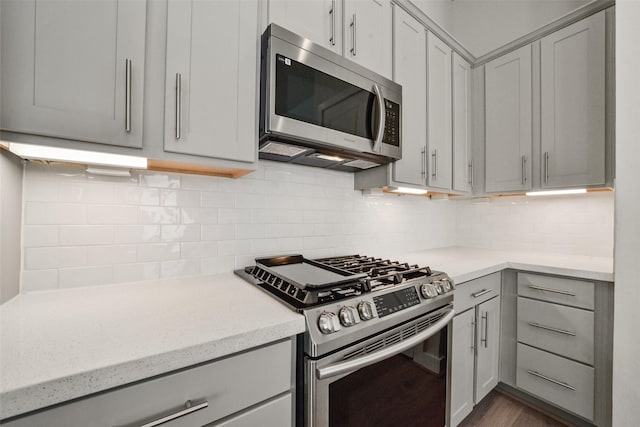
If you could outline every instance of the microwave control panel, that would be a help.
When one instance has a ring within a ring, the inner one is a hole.
[[[395,146],[400,146],[400,106],[396,103],[385,99],[385,126],[383,138],[383,143]]]

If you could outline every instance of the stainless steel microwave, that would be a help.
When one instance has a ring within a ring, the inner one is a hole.
[[[402,112],[402,90],[401,86],[371,71],[277,25],[271,24],[262,35],[261,60],[260,130],[259,152],[261,158],[350,171],[356,171],[382,165],[401,158],[402,150],[401,128]]]

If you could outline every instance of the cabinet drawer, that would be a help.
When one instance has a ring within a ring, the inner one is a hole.
[[[457,313],[461,313],[466,310],[476,305],[492,298],[500,294],[501,277],[501,273],[497,272],[489,275],[460,284],[456,287],[454,297],[454,308]]]
[[[592,282],[526,273],[518,273],[517,277],[518,289],[518,295],[520,295],[542,300],[593,310],[594,308],[594,283]]]
[[[594,361],[594,312],[518,297],[517,308],[518,312],[517,335],[518,341],[527,344],[592,365]]]
[[[34,427],[43,426],[52,427],[75,426],[93,427],[138,426],[159,418],[185,410],[185,402],[190,401],[195,405],[204,401],[209,402],[207,407],[175,419],[162,425],[177,427],[201,426],[215,421],[290,390],[292,386],[292,360],[293,354],[292,341],[288,340],[182,371],[111,391],[47,410],[7,423],[7,427]]]
[[[291,427],[293,422],[292,403],[292,397],[291,392],[287,394],[243,413],[239,415],[220,423],[209,424],[207,427],[243,427],[268,426]]]
[[[573,412],[589,420],[593,420],[594,398],[594,368],[518,343],[517,348],[517,359],[516,386],[545,400],[552,404]]]

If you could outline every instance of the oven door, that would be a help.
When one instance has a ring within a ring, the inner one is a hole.
[[[442,427],[449,424],[448,416],[449,410],[450,355],[451,342],[449,328],[455,311],[450,305],[393,328],[383,333],[318,360],[305,358],[305,418],[307,427],[346,426],[433,426]]]

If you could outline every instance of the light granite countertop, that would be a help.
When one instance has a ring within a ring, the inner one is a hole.
[[[508,268],[543,273],[608,282],[614,282],[613,265],[613,258],[569,255],[523,251],[506,251],[460,247],[448,247],[400,254],[392,258],[399,261],[413,263],[421,265],[429,265],[433,270],[444,271],[453,279],[454,283],[461,283]]]
[[[0,306],[0,420],[65,401],[231,354],[295,335],[305,330],[305,318],[232,273],[220,275],[173,279],[77,289],[39,292],[21,295]]]
[[[206,361],[211,360],[301,333],[305,327],[304,318],[265,293],[229,272],[221,275],[184,278],[77,289],[41,292],[21,295],[0,306],[0,419],[6,418]],[[508,268],[595,280],[613,282],[613,259],[607,258],[449,247],[401,254],[392,257],[401,261],[431,266],[433,270],[446,271],[457,284]]]

